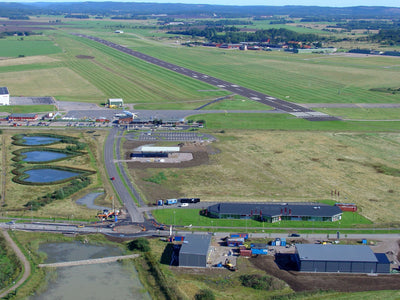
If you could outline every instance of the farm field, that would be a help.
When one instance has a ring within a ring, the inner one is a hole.
[[[386,224],[390,222],[399,222],[397,211],[400,191],[396,188],[400,182],[399,172],[400,158],[397,151],[400,141],[399,133],[361,133],[327,132],[241,131],[228,130],[224,133],[212,133],[220,140],[211,145],[213,154],[208,154],[208,162],[199,166],[179,168],[175,167],[167,168],[161,166],[142,170],[129,169],[134,181],[145,190],[148,190],[146,178],[156,178],[161,171],[163,175],[161,182],[152,183],[151,188],[162,192],[170,198],[187,195],[199,197],[204,201],[219,202],[302,201],[319,201],[323,199],[330,199],[332,190],[340,190],[340,201],[356,203],[360,210],[360,214],[377,224]]]

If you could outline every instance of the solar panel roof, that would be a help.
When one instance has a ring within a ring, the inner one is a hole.
[[[6,87],[0,87],[0,95],[5,95],[9,94],[8,88]]]

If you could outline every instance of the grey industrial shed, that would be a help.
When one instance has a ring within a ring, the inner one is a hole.
[[[359,273],[390,273],[390,263],[385,254],[376,254],[371,250],[369,246],[363,245],[338,245],[306,244],[296,244],[296,259],[299,271],[308,272],[336,272]]]
[[[211,235],[207,234],[208,235],[202,234],[189,234],[185,236],[184,244],[183,243],[179,253],[179,266],[188,267],[207,267],[207,260],[211,242]]]

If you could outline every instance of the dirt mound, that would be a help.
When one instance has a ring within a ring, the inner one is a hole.
[[[81,59],[93,59],[96,57],[84,55],[77,55],[76,58]]]

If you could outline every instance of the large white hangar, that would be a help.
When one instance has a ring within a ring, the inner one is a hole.
[[[0,105],[10,105],[10,101],[9,92],[7,87],[0,87]]]
[[[325,245],[321,244],[296,244],[296,253],[295,257],[298,266],[298,270],[302,272],[328,272],[363,273],[390,273],[390,262],[384,253],[374,253],[369,246],[363,245],[335,245],[329,244]]]

